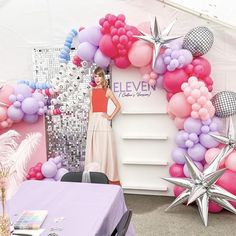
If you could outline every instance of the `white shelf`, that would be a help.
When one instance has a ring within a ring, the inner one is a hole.
[[[155,112],[149,111],[151,112],[147,111],[146,112],[144,111],[145,112],[135,111],[122,111],[121,114],[128,115],[165,115],[168,113],[164,111]]]
[[[125,160],[121,162],[126,165],[143,165],[158,166],[167,166],[168,164],[168,162],[166,161],[148,161],[132,160]]]
[[[166,186],[123,186],[121,187],[125,190],[139,190],[154,191],[161,191],[165,192],[168,191],[168,187]]]
[[[167,140],[168,138],[168,136],[166,135],[142,135],[143,136],[139,135],[124,135],[123,134],[122,139],[129,140]]]

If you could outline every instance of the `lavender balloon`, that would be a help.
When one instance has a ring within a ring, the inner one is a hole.
[[[218,142],[212,137],[208,134],[206,134],[202,133],[199,137],[200,139],[200,143],[205,147],[209,149],[209,148],[213,148],[218,146],[219,144],[219,142]]]
[[[25,99],[24,100],[22,103],[22,111],[26,113],[26,114],[30,114],[31,115],[37,113],[37,112],[39,108],[38,100],[37,100],[33,97],[29,97]]]
[[[157,74],[161,74],[161,75],[165,73],[166,71],[166,66],[163,59],[162,55],[159,55],[157,58],[154,68],[154,70]]]
[[[179,55],[184,57],[185,61],[184,59],[184,62],[183,66],[185,66],[191,63],[193,59],[193,57],[190,51],[186,49],[183,49],[179,50]]]
[[[176,143],[178,147],[186,148],[184,147],[186,147],[185,143],[188,138],[188,134],[184,131],[182,130],[178,132],[176,137],[175,140]]]
[[[94,57],[94,61],[96,64],[96,65],[101,67],[104,68],[108,67],[110,63],[111,59],[103,54],[100,49],[97,49],[97,50]]]
[[[184,175],[188,178],[190,177],[190,176],[187,165],[185,164],[183,168]],[[203,171],[203,164],[202,166],[201,162],[194,161],[194,163],[198,168],[200,171]]]
[[[93,26],[89,27],[84,30],[88,31],[86,32],[87,38],[89,43],[93,44],[95,46],[99,46],[99,43],[103,35],[102,34],[100,30],[100,27],[96,26]]]
[[[57,182],[58,181],[61,180],[61,179],[63,176],[64,175],[69,172],[68,171],[68,170],[64,168],[59,168],[61,169],[58,169],[56,174],[54,178]]]
[[[16,95],[22,95],[25,97],[23,98],[31,97],[32,95],[32,91],[30,87],[28,85],[24,84],[19,84],[15,87],[14,91]]]
[[[21,121],[24,115],[23,111],[19,108],[17,108],[12,105],[8,108],[7,113],[8,116],[12,121],[17,122]]]
[[[189,133],[194,133],[199,134],[201,133],[201,129],[202,125],[201,120],[192,118],[193,117],[190,117],[186,119],[184,123],[184,130]]]
[[[82,42],[84,43],[79,44],[77,51],[78,56],[83,60],[88,61],[93,61],[93,59],[97,49],[97,47],[87,42]]]
[[[24,121],[28,123],[36,123],[37,122],[39,117],[38,116],[37,114],[25,114],[23,118]]]
[[[177,147],[177,148],[174,149],[171,154],[172,160],[178,164],[185,164],[185,154],[187,154],[187,150],[186,149]]]
[[[85,29],[84,29],[78,32],[78,39],[79,43],[87,42],[88,40],[88,31]]]
[[[191,148],[189,148],[187,152],[188,152],[188,155],[193,159],[191,160],[197,161],[201,161],[203,160],[205,156],[206,148],[200,144],[198,144],[200,143],[196,144]]]
[[[161,75],[157,78],[156,83],[157,88],[163,89],[163,76]]]
[[[46,101],[46,100],[43,94],[36,92],[32,94],[32,97],[39,101],[43,102],[45,105]]]
[[[41,170],[41,171],[43,175],[44,176],[48,178],[51,178],[55,176],[57,172],[57,168],[56,164],[51,161],[46,161],[48,162],[43,163]]]

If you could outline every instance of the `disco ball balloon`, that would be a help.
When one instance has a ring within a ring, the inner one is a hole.
[[[192,54],[193,56],[198,57],[196,56],[201,56],[205,54],[209,51],[213,44],[214,40],[214,36],[212,32],[206,27],[202,27],[200,26],[194,28],[188,32],[183,41],[183,48],[189,50]]]
[[[212,103],[215,108],[215,115],[219,117],[224,118],[232,116],[232,115],[236,114],[236,94],[235,92],[227,91],[223,91],[218,93],[211,99]]]

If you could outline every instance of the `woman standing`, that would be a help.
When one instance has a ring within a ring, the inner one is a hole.
[[[107,87],[108,85],[107,81],[105,78],[105,74],[104,70],[98,67],[94,72],[94,78],[96,85],[90,92],[90,105],[89,122],[87,136],[86,152],[85,163],[85,169],[88,170],[92,169],[92,165],[98,171],[105,173],[108,177],[110,181],[114,182],[119,181],[118,169],[116,153],[114,139],[112,129],[110,125],[110,121],[114,118],[119,111],[121,107],[119,102],[116,98],[113,92]],[[107,107],[109,98],[115,104],[115,108],[112,114],[110,115],[107,114]]]

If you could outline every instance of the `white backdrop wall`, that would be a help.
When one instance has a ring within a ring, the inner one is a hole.
[[[64,40],[70,29],[89,26],[98,24],[99,19],[107,13],[117,14],[121,13],[126,14],[126,23],[136,26],[156,16],[161,29],[177,17],[177,21],[171,33],[175,35],[185,35],[191,28],[201,25],[205,25],[213,31],[215,38],[214,46],[206,56],[212,64],[212,77],[215,83],[214,92],[225,90],[236,91],[236,32],[221,25],[203,20],[199,18],[167,6],[155,0],[88,0],[84,1],[72,0],[0,0],[0,80],[11,81],[23,79],[32,80],[32,65],[31,52],[34,47],[51,47],[63,45]],[[168,175],[168,167],[171,163],[170,156],[171,149],[174,145],[173,139],[176,131],[173,125],[165,113],[166,102],[164,92],[155,91],[149,99],[132,99],[120,98],[124,112],[114,120],[113,125],[116,136],[121,178],[123,184],[129,192],[171,195],[170,186],[159,178]],[[113,67],[113,82],[137,80],[142,80],[136,68],[122,70]],[[123,138],[127,135],[139,135],[154,136],[162,135],[167,136],[166,142],[160,139],[128,140]],[[135,112],[148,114],[124,114]]]

